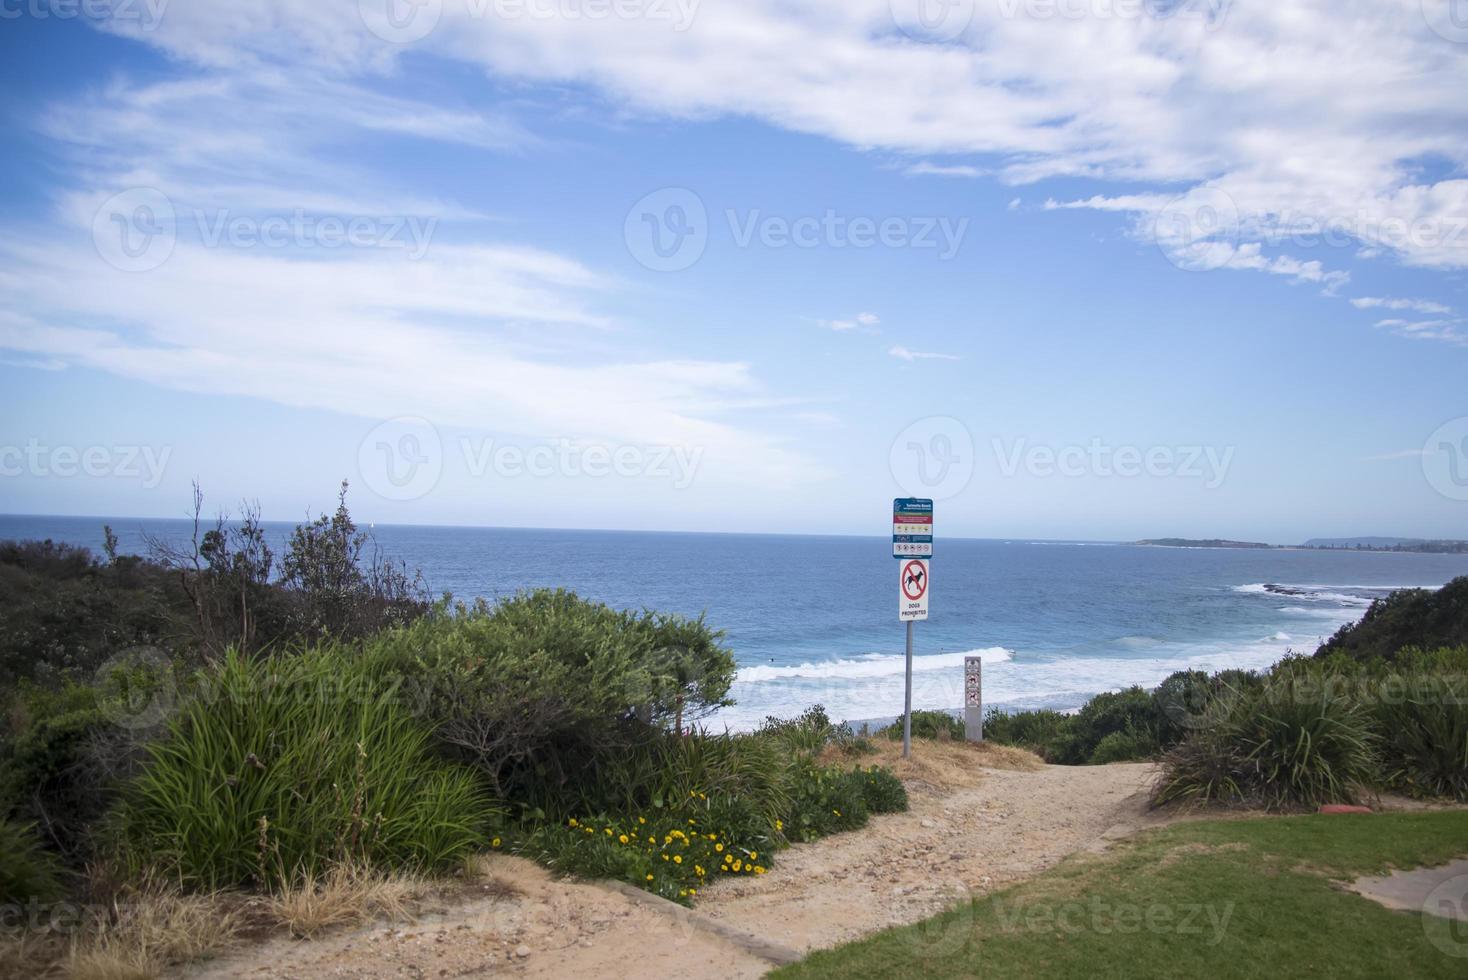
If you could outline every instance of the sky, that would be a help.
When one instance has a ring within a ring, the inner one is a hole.
[[[938,535],[1104,540],[1186,535],[1289,543],[1324,535],[1468,536],[1468,0],[194,0],[0,0],[0,153],[0,512],[155,517],[186,515],[196,480],[213,512],[257,500],[267,518],[293,519],[331,507],[343,478],[362,522],[851,534],[884,534],[892,496],[934,497]]]

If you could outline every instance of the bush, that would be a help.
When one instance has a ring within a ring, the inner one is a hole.
[[[681,724],[726,704],[736,668],[733,658],[703,621],[650,613],[619,612],[562,590],[544,590],[518,595],[496,606],[442,611],[403,629],[381,635],[368,645],[421,685],[421,709],[440,740],[464,760],[474,763],[504,798],[537,800],[548,806],[569,806],[581,800],[580,787],[595,780],[598,765],[647,741],[650,731]]]
[[[863,796],[868,810],[874,814],[905,812],[910,804],[904,784],[891,771],[874,766],[867,769],[853,770],[862,783]]]
[[[1405,648],[1427,649],[1457,646],[1468,642],[1468,575],[1453,580],[1435,592],[1423,589],[1400,590],[1373,602],[1360,621],[1343,627],[1316,651],[1316,657],[1327,657],[1338,653],[1357,661],[1392,660]]]
[[[1103,737],[1097,744],[1087,762],[1094,765],[1154,758],[1160,750],[1157,741],[1151,734],[1129,730],[1112,732]]]
[[[44,903],[58,900],[63,892],[61,884],[61,867],[55,857],[43,847],[33,825],[23,825],[9,820],[0,820],[0,906],[26,906],[32,901]]]
[[[6,736],[0,743],[0,820],[8,817],[36,825],[46,846],[74,869],[98,855],[93,831],[115,802],[121,783],[135,771],[142,754],[139,734],[115,724],[101,688],[69,684],[56,692],[30,686],[18,692],[11,703]]]
[[[943,739],[961,741],[965,738],[965,726],[962,720],[942,711],[930,710],[916,710],[912,712],[911,731],[912,738],[933,739]],[[877,734],[893,740],[901,740],[903,736],[903,720],[900,716],[895,722],[879,730]]]
[[[1463,801],[1468,800],[1468,678],[1462,672],[1444,673],[1415,671],[1389,674],[1372,684],[1367,703],[1381,740],[1382,782],[1388,787],[1418,797],[1448,797]]]
[[[1022,747],[1037,753],[1048,761],[1053,761],[1058,743],[1068,736],[1069,717],[1057,711],[1046,709],[1021,711],[1007,713],[998,708],[991,708],[985,715],[983,727],[984,739],[1001,744]]]
[[[233,652],[200,678],[199,696],[185,705],[163,739],[151,746],[148,765],[129,790],[122,813],[133,866],[148,864],[186,882],[212,888],[254,882],[271,886],[320,872],[334,862],[430,870],[448,866],[477,844],[494,813],[471,770],[434,758],[430,733],[404,705],[381,661],[330,645],[293,655],[250,660]]]
[[[1244,802],[1274,809],[1354,801],[1376,782],[1379,774],[1378,739],[1368,715],[1353,699],[1334,696],[1326,687],[1295,676],[1281,676],[1256,691],[1241,691],[1222,696],[1210,706],[1205,725],[1163,757],[1163,771],[1153,797],[1157,804],[1178,800],[1194,802]]]
[[[584,876],[622,880],[687,905],[706,882],[719,876],[764,875],[780,839],[778,823],[758,826],[730,826],[727,804],[696,790],[688,800],[654,815],[616,818],[600,817],[567,820],[564,824],[539,827],[520,850],[554,868]]]

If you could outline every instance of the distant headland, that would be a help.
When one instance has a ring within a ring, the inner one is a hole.
[[[1145,539],[1131,543],[1142,546],[1188,548],[1266,549],[1417,553],[1436,554],[1468,554],[1468,540],[1382,537],[1359,537],[1355,538],[1315,538],[1298,545],[1278,545],[1222,539],[1196,539],[1174,538]]]

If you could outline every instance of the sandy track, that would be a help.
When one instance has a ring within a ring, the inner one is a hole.
[[[757,977],[769,969],[780,950],[754,949],[743,934],[797,953],[829,946],[896,924],[917,922],[967,896],[979,895],[1046,869],[1070,853],[1092,849],[1161,819],[1147,812],[1144,799],[1151,766],[1045,767],[1015,750],[928,743],[911,762],[901,762],[889,748],[881,761],[893,765],[910,789],[910,812],[874,818],[869,828],[782,851],[767,876],[720,881],[703,890],[697,912],[689,916],[671,904],[640,894],[630,896],[594,883],[561,880],[525,860],[495,855],[485,864],[491,880],[445,908],[431,909],[410,926],[380,925],[305,942],[276,939],[194,969],[188,977],[300,978],[431,978],[509,974],[526,977],[602,976],[652,978]]]

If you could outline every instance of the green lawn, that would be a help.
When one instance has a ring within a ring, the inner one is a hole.
[[[1468,854],[1468,810],[1431,813],[1284,817],[1185,823],[1141,835],[1097,856],[1078,856],[1029,882],[962,904],[930,920],[813,955],[772,975],[778,978],[920,976],[927,978],[1175,977],[1244,978],[1270,976],[1468,978],[1468,925],[1453,927],[1432,919],[1432,942],[1418,913],[1394,912],[1333,886],[1331,881],[1437,863]]]

